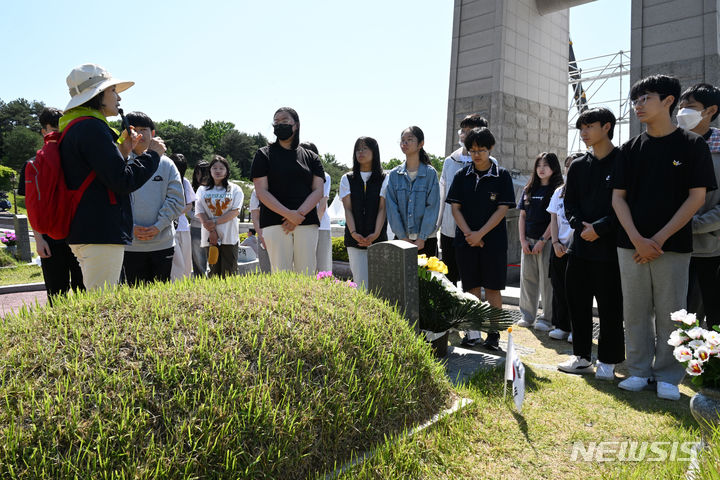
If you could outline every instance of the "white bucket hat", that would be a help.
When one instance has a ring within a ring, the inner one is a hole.
[[[134,82],[118,80],[111,77],[110,73],[100,66],[95,64],[85,64],[73,69],[66,79],[71,97],[70,101],[66,107],[65,111],[83,104],[95,96],[109,87],[116,86],[116,91],[121,92],[133,86]]]

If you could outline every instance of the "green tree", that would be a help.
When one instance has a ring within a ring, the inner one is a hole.
[[[341,177],[350,170],[347,166],[338,163],[334,154],[328,153],[322,155],[320,159],[324,170],[331,176],[331,187],[329,201],[332,201],[337,193]]]
[[[445,157],[442,157],[431,154],[428,155],[430,159],[430,163],[436,171],[439,178],[441,173],[443,164]],[[392,158],[387,162],[383,162],[382,166],[384,170],[388,171],[403,163],[404,162],[396,158]]]
[[[156,122],[156,135],[162,137],[168,149],[168,154],[173,153],[182,153],[188,161],[189,167],[193,168],[202,159],[207,155],[213,152],[211,148],[205,143],[203,135],[200,130],[191,125],[186,125],[179,121],[173,120],[167,120],[160,122]]]
[[[8,192],[12,190],[14,186],[17,175],[15,171],[8,167],[0,165],[0,191],[4,192]]]
[[[223,136],[217,149],[217,153],[227,158],[232,158],[235,164],[240,170],[242,177],[249,178],[251,165],[253,158],[258,147],[252,137],[245,133],[241,133],[234,129],[232,129]]]
[[[6,103],[0,100],[0,159],[5,159],[8,155],[8,148],[14,148],[18,146],[16,145],[9,147],[5,144],[5,136],[18,127],[23,127],[35,132],[40,132],[40,127],[38,117],[44,107],[44,103],[33,100],[32,103],[24,98],[20,98]]]
[[[382,168],[386,171],[388,171],[403,163],[404,162],[396,158],[391,158],[390,160],[386,162],[382,162]]]
[[[209,145],[212,152],[218,152],[219,150],[220,144],[224,136],[235,128],[234,124],[230,122],[206,120],[200,129],[206,144]]]
[[[4,155],[2,159],[3,164],[17,171],[19,171],[27,160],[35,155],[37,151],[43,144],[42,136],[26,127],[20,126],[14,128],[8,132],[3,134]]]

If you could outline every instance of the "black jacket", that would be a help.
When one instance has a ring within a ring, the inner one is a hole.
[[[122,156],[116,145],[117,136],[101,119],[89,118],[72,125],[60,145],[61,161],[68,189],[77,189],[93,169],[97,176],[84,193],[72,222],[67,240],[68,244],[131,244],[133,223],[129,194],[142,186],[157,169],[160,158],[157,153],[151,151],[135,158],[133,164],[128,164]],[[116,203],[111,205],[111,191],[114,195]]]

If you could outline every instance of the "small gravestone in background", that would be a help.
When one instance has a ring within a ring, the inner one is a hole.
[[[419,298],[417,264],[417,247],[407,242],[396,240],[378,243],[368,247],[368,290],[396,305],[419,333]]]
[[[25,262],[30,262],[32,259],[28,226],[28,218],[24,215],[15,215],[14,224],[14,231],[16,236],[17,246],[17,255],[19,259]]]

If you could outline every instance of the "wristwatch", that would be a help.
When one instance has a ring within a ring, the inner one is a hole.
[[[545,240],[544,236],[541,236],[539,239],[540,242],[546,242],[546,238]]]

